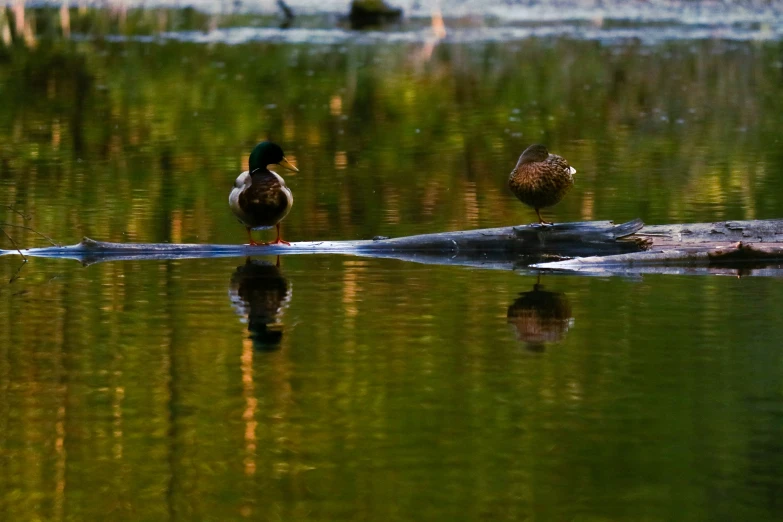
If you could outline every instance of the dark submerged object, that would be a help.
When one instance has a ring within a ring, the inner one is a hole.
[[[558,155],[550,154],[544,145],[535,144],[528,147],[522,154],[510,175],[508,183],[510,189],[520,201],[534,208],[541,224],[553,224],[543,220],[540,214],[540,209],[552,206],[559,202],[574,184],[573,175],[577,172],[565,159]]]
[[[285,29],[289,28],[292,24],[295,17],[294,11],[286,4],[284,0],[277,0],[277,4],[283,13],[284,19],[279,26],[281,29]]]
[[[352,29],[362,29],[370,27],[376,27],[391,23],[399,22],[403,13],[402,9],[389,6],[382,0],[352,0],[350,12],[349,10],[348,20]]]
[[[509,307],[507,313],[507,321],[515,329],[518,340],[524,342],[528,350],[539,353],[545,351],[546,343],[552,343],[561,341],[573,323],[572,309],[568,298],[564,293],[545,291],[541,284],[535,284],[532,291],[522,293]]]
[[[283,325],[279,322],[291,296],[290,285],[282,275],[278,266],[262,261],[248,259],[244,265],[237,267],[231,278],[229,293],[233,305],[238,315],[246,317],[249,335],[255,349],[263,351],[273,351],[279,349],[283,336]]]
[[[268,169],[268,165],[276,164],[293,171],[299,172],[285,157],[282,148],[274,143],[267,141],[257,144],[249,156],[249,169],[238,176],[229,197],[229,204],[233,212],[246,227],[250,245],[262,245],[253,240],[251,230],[266,229],[276,226],[277,230],[277,238],[272,244],[290,244],[281,239],[280,230],[280,223],[287,215],[293,204],[293,195],[281,176]]]

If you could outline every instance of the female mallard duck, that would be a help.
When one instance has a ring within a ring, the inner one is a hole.
[[[291,245],[280,237],[280,223],[286,216],[292,207],[293,201],[292,193],[281,176],[266,167],[275,164],[298,173],[298,169],[287,161],[280,146],[274,143],[266,141],[257,144],[249,156],[249,169],[238,176],[229,197],[229,203],[232,210],[247,229],[250,245],[282,244]],[[258,243],[253,240],[251,230],[271,228],[273,225],[277,227],[277,239],[271,243]]]
[[[534,208],[541,224],[553,224],[543,220],[540,214],[540,209],[552,206],[559,202],[574,184],[573,176],[577,171],[561,156],[550,154],[544,145],[534,144],[529,147],[523,152],[509,178],[508,184],[510,189],[520,201]]]

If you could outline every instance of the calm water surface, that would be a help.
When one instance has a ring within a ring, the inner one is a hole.
[[[32,260],[9,285],[19,259],[0,257],[0,519],[9,520],[545,520],[779,520],[783,512],[783,324],[779,320],[783,281],[763,278],[647,276],[637,279],[544,276],[333,256],[275,258],[107,263],[84,267],[72,261]],[[31,225],[65,244],[87,236],[102,240],[240,243],[245,235],[227,208],[227,194],[253,143],[268,137],[280,142],[302,172],[287,178],[297,201],[283,228],[287,240],[365,238],[530,222],[533,213],[507,192],[504,181],[524,146],[538,140],[567,157],[579,171],[576,188],[547,215],[557,220],[641,218],[649,223],[782,217],[783,213],[783,47],[779,42],[677,41],[654,44],[535,38],[502,42],[341,44],[43,41],[33,48],[0,48],[0,202],[30,216],[29,220],[0,207],[0,221],[19,244],[42,247],[46,241],[15,225]]]

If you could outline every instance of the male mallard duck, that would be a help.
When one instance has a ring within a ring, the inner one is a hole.
[[[534,208],[541,224],[553,224],[543,220],[539,212],[541,208],[549,207],[557,204],[573,185],[573,176],[577,171],[561,156],[550,154],[544,145],[536,144],[530,146],[523,152],[509,178],[508,184],[510,189],[520,201]]]
[[[293,201],[292,193],[281,176],[267,168],[268,165],[276,164],[293,171],[299,172],[284,156],[282,148],[274,143],[266,141],[257,144],[249,156],[249,169],[238,176],[229,197],[229,203],[232,210],[247,229],[250,245],[281,244],[291,245],[280,237],[280,223],[286,216],[292,207]],[[271,228],[273,225],[277,227],[277,239],[271,243],[258,243],[253,240],[251,230]]]

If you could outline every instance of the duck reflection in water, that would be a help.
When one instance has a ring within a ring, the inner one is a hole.
[[[560,342],[573,324],[572,310],[568,298],[564,293],[545,291],[538,281],[534,286],[532,291],[524,292],[509,306],[507,314],[507,321],[516,330],[517,338],[526,344],[526,348],[532,352],[540,353],[545,351],[546,343]]]
[[[229,296],[237,314],[243,317],[248,326],[249,336],[255,349],[262,351],[274,351],[279,349],[283,335],[283,324],[279,321],[291,298],[291,287],[279,270],[279,256],[276,264],[248,258],[244,265],[237,267],[231,278]]]

